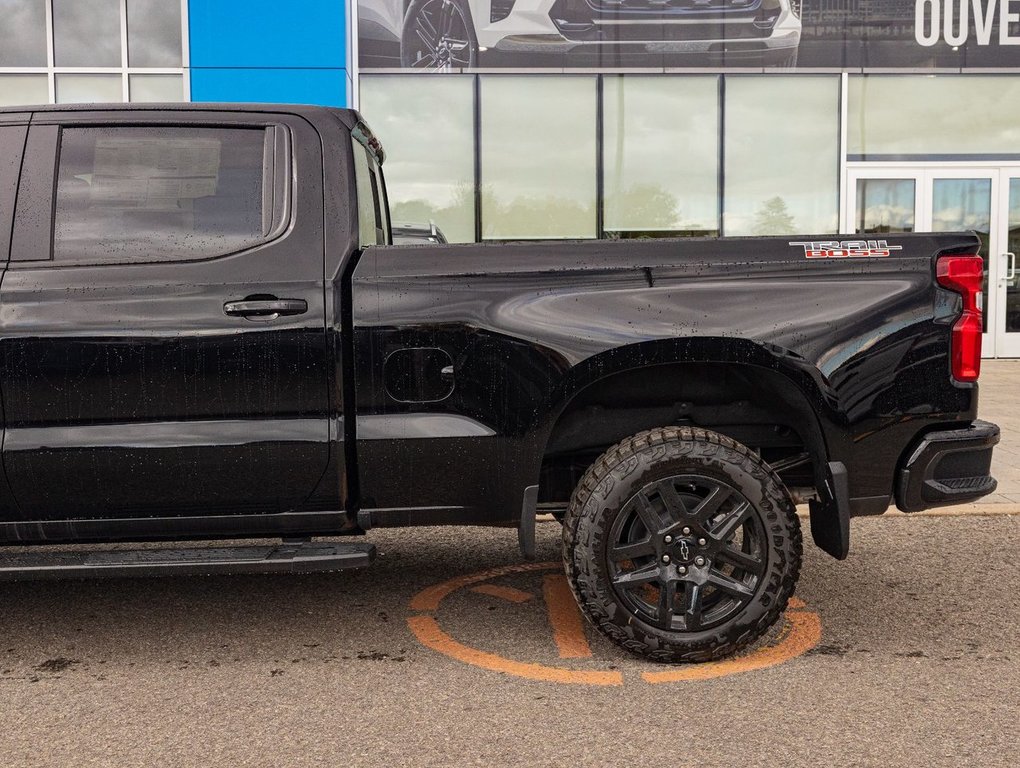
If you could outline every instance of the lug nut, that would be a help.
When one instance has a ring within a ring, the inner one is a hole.
[[[686,574],[687,572],[687,567],[685,566],[679,566],[678,568],[678,572],[682,575]]]
[[[708,543],[707,542],[705,538],[699,538],[698,541],[698,545],[700,546],[704,546]]]
[[[704,566],[706,562],[705,558],[701,556],[699,556],[695,558],[695,564],[698,566]]]
[[[691,529],[689,527],[685,527],[681,530],[684,535],[688,535],[691,533]]]
[[[664,564],[666,564],[670,563],[671,559],[669,555],[668,554],[664,554],[661,559]]]
[[[673,541],[673,537],[670,535],[666,535],[664,538],[664,542],[667,544],[671,544]]]

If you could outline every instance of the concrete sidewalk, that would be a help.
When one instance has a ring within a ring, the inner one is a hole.
[[[992,474],[998,481],[997,492],[981,500],[981,506],[993,504],[1020,504],[1020,407],[1020,360],[984,360],[980,379],[979,418],[998,424],[1001,430],[1001,440],[993,454]]]

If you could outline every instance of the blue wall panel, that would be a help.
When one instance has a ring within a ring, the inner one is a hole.
[[[303,103],[331,106],[347,106],[348,78],[344,69],[270,69],[234,68],[196,69],[191,70],[191,97],[192,101],[237,102]]]
[[[347,33],[345,0],[296,0],[290,3],[279,0],[189,0],[189,20],[191,95],[193,101],[252,101],[306,103],[343,106],[348,102],[350,74],[347,70]]]

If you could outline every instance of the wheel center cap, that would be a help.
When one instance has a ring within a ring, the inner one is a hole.
[[[695,540],[686,538],[679,538],[674,545],[674,558],[678,563],[687,564],[692,562],[695,556]]]

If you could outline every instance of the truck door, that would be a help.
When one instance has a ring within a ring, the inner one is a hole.
[[[28,129],[30,113],[0,113],[0,284],[8,263],[10,242],[13,225],[13,216],[18,187],[22,156]],[[11,520],[19,515],[5,479],[0,476],[0,521]],[[0,418],[2,418],[2,398],[0,398]]]
[[[316,131],[297,116],[268,114],[68,111],[37,113],[28,134],[8,271],[0,287],[0,381],[7,422],[2,462],[23,520],[116,519],[162,516],[188,517],[286,512],[300,508],[322,476],[329,458],[328,377],[323,281],[322,156]]]

